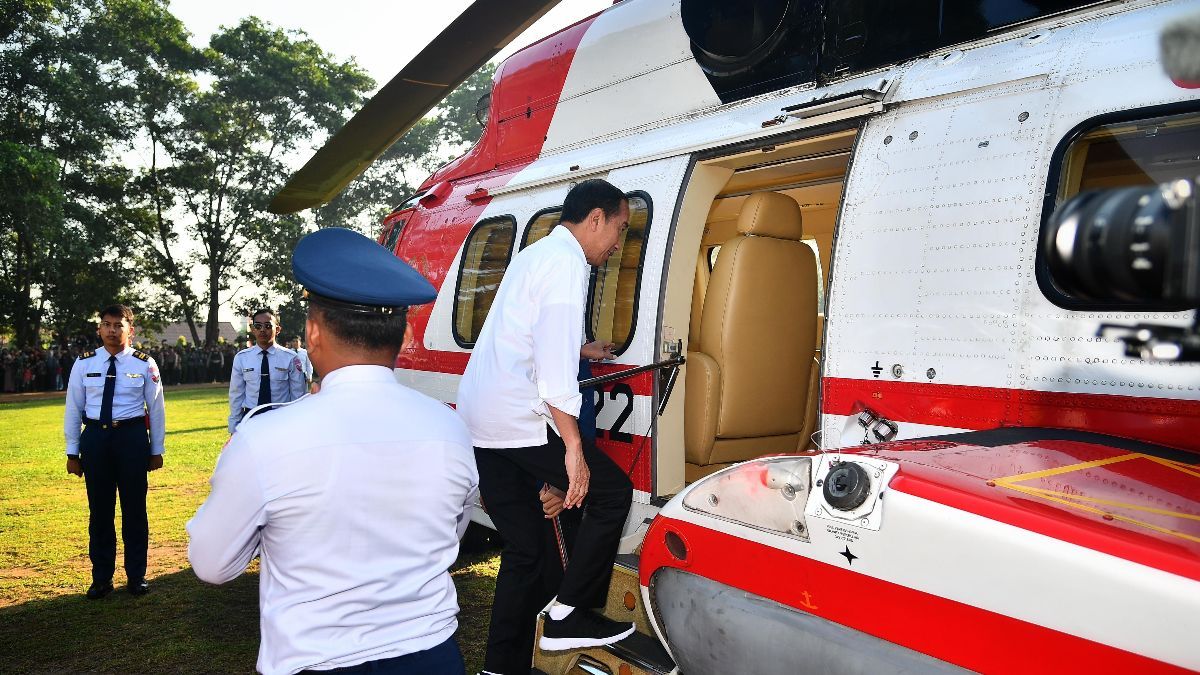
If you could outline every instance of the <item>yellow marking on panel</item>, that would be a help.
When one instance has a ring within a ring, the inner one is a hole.
[[[1109,458],[1042,470],[994,479],[998,483],[1010,483],[1046,477],[1125,461],[1146,456],[1139,453],[1132,453],[1127,455],[1122,455]]]
[[[1089,497],[1029,486],[1021,486],[1022,490],[1075,501],[1083,501],[1107,506],[1123,508],[1168,516],[1200,521],[1200,514],[1191,514],[1173,510],[1163,509],[1093,497]]]
[[[1101,509],[1081,502],[1089,502],[1105,506],[1121,508],[1200,521],[1200,516],[1099,498],[1087,497],[1021,484],[1022,482],[1114,464],[1134,459],[1146,459],[1189,476],[1200,479],[1200,467],[1175,461],[1138,453],[1130,453],[1113,457],[994,479],[995,484],[1032,497],[1043,499],[1110,519],[1119,521],[1195,542],[1200,543],[1200,537]]]
[[[1116,514],[1065,499],[1042,494],[1035,489],[1017,485],[1006,485],[1004,486],[1025,494],[1061,504],[1097,515],[1109,517],[1116,520],[1153,530],[1161,533],[1171,535],[1200,544],[1200,537],[1156,525],[1118,514]]]
[[[1195,477],[1200,478],[1200,466],[1198,466],[1172,460],[1150,456],[1145,457],[1157,463],[1182,472],[1188,475]]]

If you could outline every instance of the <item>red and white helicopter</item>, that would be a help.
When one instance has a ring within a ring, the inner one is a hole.
[[[1200,174],[1200,92],[1164,74],[1158,38],[1200,4],[1162,1],[969,0],[627,0],[521,50],[503,62],[479,111],[485,129],[474,148],[439,170],[386,219],[380,240],[441,288],[436,302],[409,312],[419,344],[396,361],[398,379],[449,404],[510,257],[557,223],[557,209],[573,181],[602,176],[629,193],[633,218],[620,252],[594,274],[588,305],[589,335],[618,343],[616,363],[598,366],[600,446],[630,470],[637,491],[606,612],[637,621],[638,635],[608,650],[533,655],[540,671],[582,673],[1190,672],[1200,670],[1200,371],[1193,309],[1200,304],[1200,232],[1188,180]],[[279,212],[326,202],[456,85],[556,3],[545,0],[477,1],[395,78],[294,177],[271,205]],[[1081,191],[1137,187],[1087,201]]]

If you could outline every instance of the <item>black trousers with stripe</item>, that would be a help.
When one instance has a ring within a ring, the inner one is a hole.
[[[552,583],[558,554],[548,540],[547,524],[538,495],[542,482],[564,491],[568,488],[563,441],[548,428],[548,444],[535,447],[507,449],[475,448],[475,455],[480,477],[480,493],[486,510],[504,541],[492,610],[484,669],[497,674],[526,673],[530,669],[537,612],[555,595],[561,603],[583,609],[604,606],[619,540],[632,500],[632,483],[622,469],[591,442],[584,441],[584,456],[590,471],[589,491],[569,551],[570,560],[556,589]]]
[[[131,424],[105,429],[97,425],[89,425],[83,429],[80,441],[80,450],[89,506],[89,555],[92,565],[93,582],[108,582],[113,578],[116,557],[115,502],[119,492],[122,518],[122,539],[124,554],[124,567],[129,580],[136,581],[144,578],[147,566],[148,526],[146,503],[148,484],[147,477],[150,446],[147,430],[144,424]]]

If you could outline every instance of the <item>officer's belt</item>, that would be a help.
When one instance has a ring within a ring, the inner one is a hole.
[[[146,415],[118,420],[114,420],[109,424],[103,424],[101,421],[85,417],[83,419],[84,426],[106,429],[110,426],[114,429],[139,423],[145,426],[146,422]]]
[[[270,408],[264,408],[258,411],[256,414],[264,414],[272,411],[277,408],[272,407]],[[241,416],[243,417],[250,411],[255,408],[247,408],[243,407],[241,410]]]

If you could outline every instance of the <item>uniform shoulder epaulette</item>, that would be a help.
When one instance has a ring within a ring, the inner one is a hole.
[[[135,349],[132,353],[133,356],[138,359],[144,361],[149,361],[149,355],[143,352]]]
[[[80,355],[79,359],[84,359],[93,357],[97,353],[93,350],[89,350]]]

